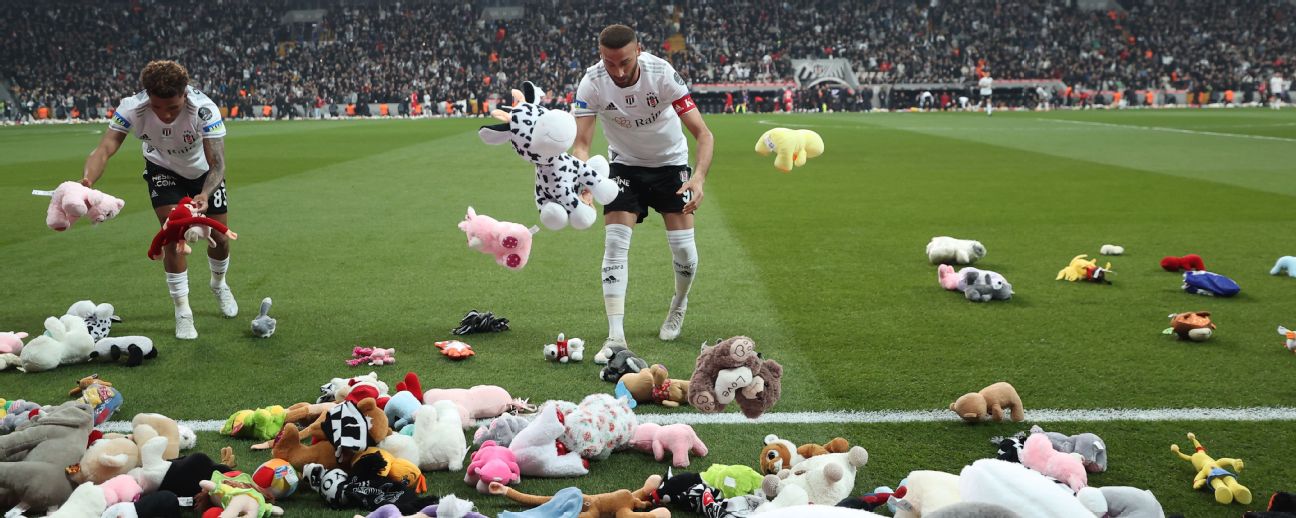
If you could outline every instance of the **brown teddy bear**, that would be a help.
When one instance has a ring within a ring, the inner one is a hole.
[[[773,434],[768,434],[764,441],[766,445],[762,450],[758,464],[762,475],[777,475],[782,469],[790,469],[801,461],[820,455],[831,453],[847,453],[850,449],[849,441],[840,437],[835,438],[823,445],[809,443],[797,447],[790,441],[780,438]]]
[[[386,415],[373,398],[366,398],[357,403],[343,402],[333,407],[304,431],[300,431],[294,423],[286,424],[271,450],[273,457],[286,460],[300,471],[307,463],[321,464],[327,470],[350,464],[354,454],[369,447],[377,445],[391,433]],[[302,435],[316,439],[312,444],[304,446],[301,442]],[[333,430],[344,430],[339,438],[334,438]],[[368,427],[350,425],[368,421]]]
[[[624,374],[619,381],[626,389],[636,402],[643,403],[657,402],[664,406],[673,408],[688,403],[687,396],[690,382],[686,380],[670,379],[668,371],[664,366],[657,364],[648,369],[633,373]]]
[[[958,398],[949,408],[967,422],[974,423],[990,418],[996,421],[1003,421],[1003,411],[1008,408],[1011,412],[1011,420],[1015,422],[1024,421],[1024,409],[1020,398],[1014,387],[1006,382],[997,382],[977,392],[969,393]]]
[[[747,336],[737,336],[722,341],[713,346],[704,345],[697,359],[695,370],[689,383],[688,402],[703,413],[714,413],[722,411],[731,402],[737,402],[745,416],[752,419],[757,418],[777,402],[781,394],[782,367],[776,361],[763,359],[754,349],[756,344]]]

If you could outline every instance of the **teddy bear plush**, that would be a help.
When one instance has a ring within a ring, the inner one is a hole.
[[[575,452],[571,451],[559,440],[566,430],[556,402],[548,402],[542,406],[536,418],[515,435],[508,447],[514,454],[521,474],[526,476],[545,477],[573,477],[586,475],[588,471],[588,461]]]
[[[426,471],[435,471],[442,470],[457,471],[461,470],[468,450],[463,431],[464,427],[456,404],[448,400],[440,400],[420,407],[414,414],[414,427],[413,438],[419,449],[419,468]]]
[[[669,408],[674,408],[688,403],[687,398],[689,384],[687,380],[670,379],[667,369],[658,363],[646,370],[623,375],[619,381],[615,393],[617,397],[630,396],[630,407],[634,409],[639,402],[647,403],[654,402]]]
[[[794,167],[802,167],[808,159],[820,156],[824,151],[824,143],[820,135],[813,131],[804,129],[794,130],[786,128],[774,128],[765,132],[758,140],[755,146],[755,151],[762,156],[775,155],[774,166],[784,172],[790,172]]]
[[[1033,433],[1024,442],[1020,457],[1021,464],[1031,469],[1058,480],[1064,483],[1075,492],[1088,485],[1087,472],[1079,456],[1055,450],[1048,436],[1041,433]]]
[[[309,463],[321,464],[328,470],[332,466],[348,465],[355,453],[381,442],[391,433],[386,417],[373,398],[366,398],[357,403],[346,401],[333,407],[310,426],[300,432],[295,424],[286,424],[271,450],[273,457],[285,460],[297,468]],[[302,445],[301,439],[303,435],[317,440],[312,445]]]
[[[850,445],[846,439],[839,437],[835,438],[823,445],[810,443],[796,446],[790,441],[780,438],[776,435],[770,434],[764,438],[764,447],[761,452],[758,464],[762,475],[776,474],[783,469],[790,469],[801,462],[812,457],[828,453],[844,453],[849,451]]]
[[[97,341],[109,335],[113,324],[122,320],[116,315],[114,305],[107,303],[94,304],[91,300],[82,300],[71,305],[65,314],[81,317],[85,322],[93,340]]]
[[[1174,334],[1177,339],[1200,342],[1208,340],[1212,337],[1216,327],[1211,318],[1211,313],[1206,311],[1198,311],[1196,312],[1187,312],[1169,315],[1171,327],[1164,329],[1163,334]]]
[[[675,467],[688,467],[690,463],[689,453],[699,456],[706,456],[709,450],[689,424],[678,423],[664,426],[653,423],[641,423],[635,430],[630,441],[630,446],[638,451],[652,453],[656,461],[661,462],[668,451],[671,455],[671,464]]]
[[[529,228],[517,223],[499,221],[489,216],[477,214],[470,205],[464,220],[458,224],[459,229],[466,233],[468,248],[496,257],[496,263],[511,270],[521,270],[527,263],[532,246],[532,236],[540,230],[535,225]]]
[[[688,394],[689,403],[703,413],[714,413],[723,411],[730,402],[736,402],[746,417],[754,420],[778,402],[781,392],[782,367],[776,361],[763,359],[755,350],[755,343],[749,337],[737,336],[722,341],[713,346],[708,346],[704,343],[696,362],[695,369],[689,383]]]
[[[492,145],[511,143],[517,154],[535,165],[535,202],[543,225],[552,230],[558,230],[570,224],[575,229],[586,229],[594,223],[597,213],[585,197],[587,192],[600,204],[612,203],[618,193],[617,185],[608,177],[609,164],[605,158],[598,156],[582,161],[565,152],[575,142],[576,126],[574,118],[565,111],[546,109],[539,104],[545,93],[529,81],[524,83],[522,90],[513,92],[515,105],[494,110],[491,115],[504,122],[494,125],[481,127],[478,133],[483,142]]]
[[[123,437],[100,439],[89,446],[75,467],[69,467],[69,478],[77,483],[90,482],[99,484],[104,483],[116,476],[126,474],[140,465],[140,457],[139,446],[131,439]]]
[[[966,394],[960,397],[948,407],[966,422],[975,423],[990,419],[997,421],[1002,421],[1005,410],[1009,410],[1011,421],[1020,422],[1024,420],[1024,409],[1020,398],[1014,387],[1006,382],[997,382],[979,391]]]
[[[973,264],[984,257],[987,252],[985,246],[978,241],[952,238],[948,236],[938,236],[932,238],[926,248],[926,253],[931,264],[947,264],[968,265]]]
[[[648,362],[622,345],[610,345],[595,355],[594,363],[604,365],[599,374],[599,378],[605,381],[615,383],[619,381],[622,376],[632,373],[637,373],[648,368]]]
[[[984,302],[992,300],[1008,300],[1013,296],[1012,286],[1002,275],[996,272],[970,267],[966,267],[955,272],[952,266],[941,264],[938,268],[938,281],[946,290],[963,292],[968,300],[975,302]]]
[[[108,362],[116,362],[125,355],[125,366],[132,367],[142,365],[144,360],[156,358],[157,352],[150,338],[142,336],[126,336],[124,337],[106,337],[98,340],[89,356],[89,360],[96,360]]]
[[[85,321],[78,316],[65,315],[59,318],[49,317],[44,321],[45,333],[32,339],[23,349],[19,357],[21,370],[25,372],[38,372],[50,370],[64,364],[79,363],[86,361],[94,350],[94,341],[87,329]]]
[[[798,504],[834,505],[851,494],[853,489],[857,470],[868,462],[868,452],[860,446],[854,446],[846,453],[836,453],[820,455],[806,460],[796,465],[793,469],[780,471],[778,475],[765,475],[761,486],[766,496],[770,501],[757,509],[757,513]]]
[[[555,343],[547,344],[543,347],[542,351],[545,358],[550,361],[556,361],[562,363],[583,361],[584,341],[579,338],[566,339],[565,334],[560,333],[556,339]]]
[[[1278,259],[1270,272],[1271,275],[1279,275],[1285,271],[1289,277],[1296,277],[1296,256],[1283,256]]]
[[[1160,264],[1163,269],[1170,272],[1191,271],[1195,271],[1206,270],[1204,262],[1200,256],[1196,254],[1188,254],[1180,257],[1172,256],[1167,256],[1162,259]]]
[[[582,505],[576,508],[581,509],[576,518],[670,518],[670,512],[664,508],[649,509],[653,501],[651,493],[661,485],[661,477],[657,475],[650,475],[642,487],[632,492],[623,488],[610,493],[581,496]],[[492,482],[488,488],[490,494],[504,497],[521,504],[529,506],[540,506],[548,503],[557,497],[539,496],[522,493],[497,482]],[[510,516],[509,512],[500,516]],[[563,514],[554,516],[571,516]]]
[[[166,220],[151,242],[147,256],[152,260],[158,260],[162,258],[164,246],[174,245],[178,255],[189,255],[192,251],[185,238],[185,232],[196,225],[205,225],[233,240],[237,239],[237,234],[218,221],[195,212],[191,204],[192,199],[186,196],[180,200],[168,215]]]
[[[1087,472],[1105,472],[1107,468],[1107,452],[1105,443],[1098,435],[1091,433],[1083,433],[1070,436],[1056,432],[1047,432],[1037,425],[1033,425],[1030,431],[1031,434],[1041,434],[1048,438],[1055,450],[1064,453],[1074,453],[1080,456],[1082,462]]]
[[[56,231],[64,231],[82,217],[86,217],[94,224],[102,223],[117,216],[124,207],[124,201],[101,191],[86,187],[77,182],[66,181],[59,185],[53,192],[47,211],[47,226]]]
[[[500,446],[509,446],[515,437],[531,423],[529,419],[513,414],[506,414],[491,420],[487,423],[478,427],[474,434],[474,444],[479,446],[487,440],[493,441]]]
[[[487,493],[489,484],[495,482],[507,485],[519,482],[521,473],[514,454],[509,448],[495,444],[493,441],[486,441],[472,456],[471,461],[466,471],[465,483],[474,486],[479,493]]]
[[[585,397],[579,404],[563,401],[555,402],[558,412],[563,415],[565,431],[559,439],[568,449],[584,458],[594,460],[605,460],[615,451],[628,448],[638,421],[628,402],[628,398],[616,398],[607,394],[592,394]]]
[[[51,408],[35,417],[30,425],[0,437],[0,508],[9,509],[21,504],[27,506],[33,514],[66,502],[74,489],[64,469],[78,463],[87,449],[87,441],[94,424],[90,407],[82,402],[70,401]]]

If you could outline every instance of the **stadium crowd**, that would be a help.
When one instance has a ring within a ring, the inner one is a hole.
[[[472,3],[425,0],[354,0],[328,5],[319,22],[287,22],[284,15],[303,2],[291,0],[221,0],[213,2],[142,0],[52,0],[7,4],[1,29],[7,42],[0,50],[0,78],[7,80],[17,106],[3,106],[10,119],[40,112],[51,118],[98,116],[98,110],[137,90],[137,72],[150,59],[173,58],[189,67],[195,85],[221,104],[249,115],[254,106],[302,107],[308,116],[334,105],[421,102],[423,106],[477,111],[479,100],[505,92],[520,79],[532,79],[566,102],[586,67],[597,60],[596,31],[611,22],[633,25],[649,51],[669,57],[689,83],[758,82],[791,78],[793,58],[846,58],[863,84],[970,84],[985,70],[998,79],[1053,79],[1081,90],[1164,89],[1264,93],[1269,76],[1278,71],[1290,79],[1296,59],[1296,4],[1272,1],[1126,0],[1121,11],[1085,11],[1044,0],[882,0],[874,2],[751,0],[696,0],[675,5],[661,0],[600,4],[589,0],[522,0],[526,16],[511,20],[487,20],[482,7]]]

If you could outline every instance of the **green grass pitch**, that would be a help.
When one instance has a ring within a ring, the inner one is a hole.
[[[1296,111],[1197,110],[1191,111],[713,116],[706,118],[717,138],[716,157],[698,217],[699,272],[681,340],[665,344],[655,337],[674,288],[663,228],[656,215],[634,230],[626,330],[633,350],[685,378],[701,342],[744,333],[787,368],[779,411],[942,409],[960,395],[1002,379],[1013,383],[1030,409],[1153,408],[1294,406],[1296,357],[1282,348],[1276,325],[1296,326],[1296,279],[1268,275],[1277,256],[1296,255]],[[144,256],[157,224],[148,202],[137,141],[129,138],[97,187],[128,202],[117,220],[55,234],[42,224],[47,200],[28,194],[76,178],[103,125],[0,128],[0,330],[32,331],[79,299],[113,303],[124,319],[113,335],[142,334],[154,338],[161,356],[137,369],[101,363],[34,374],[0,371],[0,397],[58,404],[78,377],[97,372],[123,389],[126,402],[116,419],[157,411],[178,419],[223,419],[236,409],[313,400],[324,380],[371,371],[343,364],[355,344],[397,348],[397,365],[374,368],[391,385],[410,369],[423,377],[425,388],[497,384],[534,402],[611,391],[591,362],[560,366],[543,361],[540,347],[560,332],[601,344],[605,328],[599,282],[602,230],[541,232],[525,270],[511,273],[466,246],[457,225],[468,206],[499,219],[535,224],[531,167],[506,147],[487,147],[475,134],[482,120],[230,123],[227,148],[231,227],[238,232],[228,278],[242,309],[237,319],[223,320],[206,288],[207,263],[191,260],[190,279],[199,341],[177,342],[162,269]],[[1130,485],[1153,490],[1166,509],[1192,517],[1233,516],[1262,507],[1273,490],[1296,490],[1296,421],[1044,423],[1056,431],[1099,433],[1110,448],[1110,471],[1090,477],[1091,485]],[[818,443],[839,435],[870,450],[871,461],[858,475],[856,494],[897,482],[915,468],[949,471],[995,453],[987,438],[1028,428],[1018,424],[963,425],[951,413],[949,422],[827,425],[698,425],[713,453],[693,465],[755,463],[765,433]],[[973,304],[939,287],[923,246],[937,234],[981,240],[990,252],[977,266],[1004,273],[1017,291],[1010,303]],[[1257,497],[1251,506],[1218,506],[1207,493],[1191,491],[1192,469],[1168,450],[1193,430],[1214,455],[1244,458],[1240,479]],[[519,489],[544,495],[573,484],[591,493],[639,485],[647,475],[666,471],[645,454],[627,451],[595,465],[590,476],[575,480],[525,479]],[[774,125],[809,127],[822,134],[828,151],[802,169],[784,175],[752,151],[757,136]],[[1199,253],[1211,270],[1231,276],[1243,287],[1240,296],[1219,300],[1182,293],[1179,277],[1157,267],[1161,256]],[[466,337],[478,356],[459,364],[441,357],[433,346],[474,307],[510,318],[510,332]],[[1055,274],[1076,254],[1096,255],[1104,242],[1125,245],[1110,286],[1054,281]],[[1211,310],[1220,329],[1206,344],[1183,344],[1160,334],[1171,312]],[[466,496],[490,514],[515,505],[471,491],[459,473],[435,473],[428,479],[433,493]],[[258,302],[271,295],[279,332],[269,340],[253,339],[247,329]],[[211,453],[232,443],[246,469],[266,459],[243,442],[204,432],[198,448]],[[344,516],[304,489],[284,503],[290,515]]]

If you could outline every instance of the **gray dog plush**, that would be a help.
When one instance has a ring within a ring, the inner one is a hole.
[[[607,365],[601,371],[599,377],[605,381],[615,383],[620,380],[622,375],[630,373],[637,373],[650,367],[647,362],[624,346],[617,345],[607,347],[608,355]]]
[[[968,300],[975,302],[984,302],[992,300],[1010,300],[1013,294],[1012,286],[1002,275],[996,272],[969,267],[961,269],[958,284],[958,289],[963,292]]]
[[[1040,426],[1036,425],[1031,428],[1031,433],[1043,433],[1047,436],[1055,450],[1064,453],[1075,453],[1081,456],[1084,467],[1090,472],[1105,472],[1108,466],[1107,451],[1104,441],[1093,433],[1083,433],[1071,436],[1055,432],[1045,432]]]

